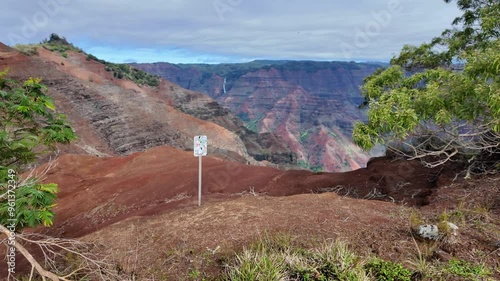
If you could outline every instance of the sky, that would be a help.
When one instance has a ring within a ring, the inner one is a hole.
[[[204,63],[220,63],[243,62],[259,59],[319,60],[324,61],[386,61],[398,53],[405,44],[417,45],[428,41],[450,27],[453,19],[461,14],[454,3],[447,4],[442,0],[318,0],[314,1],[298,0],[2,0],[4,8],[0,10],[0,42],[12,46],[16,44],[38,43],[53,33],[66,37],[68,41],[99,58],[118,63],[139,62]]]

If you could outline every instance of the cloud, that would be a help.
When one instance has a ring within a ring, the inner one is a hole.
[[[123,63],[135,63],[139,62],[135,59],[129,58],[130,59],[126,59],[121,62]]]
[[[28,0],[5,0],[10,10],[0,10],[0,41],[8,44],[38,42],[54,32],[64,36],[87,51],[98,50],[104,59],[120,62],[130,59],[141,61],[172,59],[176,62],[197,61],[224,62],[258,58],[267,59],[355,60],[360,58],[374,60],[386,60],[399,51],[404,44],[418,44],[429,40],[450,26],[451,20],[460,14],[455,5],[433,0],[368,0],[342,1],[320,0],[313,2],[294,0],[137,0],[41,0],[33,2]]]

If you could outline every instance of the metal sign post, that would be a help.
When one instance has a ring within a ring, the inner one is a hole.
[[[202,157],[207,155],[207,136],[202,135],[200,136],[195,136],[194,139],[194,155],[195,157],[199,157],[199,166],[198,185],[198,206],[202,205],[201,204],[201,200],[202,180]]]
[[[198,206],[202,205],[201,204],[201,199],[202,181],[202,156],[199,156],[199,168],[198,185]]]

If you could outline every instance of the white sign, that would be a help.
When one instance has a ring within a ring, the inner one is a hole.
[[[207,155],[207,136],[203,135],[199,136],[195,136],[194,139],[194,155],[195,157],[199,157],[199,169],[198,184],[199,182],[198,189],[198,206],[202,205],[201,204],[202,188],[202,157]]]
[[[195,136],[194,139],[194,155],[195,157],[206,156],[207,154],[207,136],[203,135],[199,136]]]

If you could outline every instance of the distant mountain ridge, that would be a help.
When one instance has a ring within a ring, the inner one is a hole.
[[[130,64],[135,67],[152,74],[158,75],[185,88],[207,94],[242,119],[249,129],[261,133],[272,132],[281,137],[298,156],[299,164],[304,168],[327,171],[345,171],[365,166],[369,158],[368,154],[362,151],[351,142],[353,122],[366,119],[365,112],[358,107],[363,101],[359,88],[363,79],[387,64],[381,63],[331,62],[319,61],[280,61],[258,60],[247,63],[223,64],[172,64],[168,63]]]

